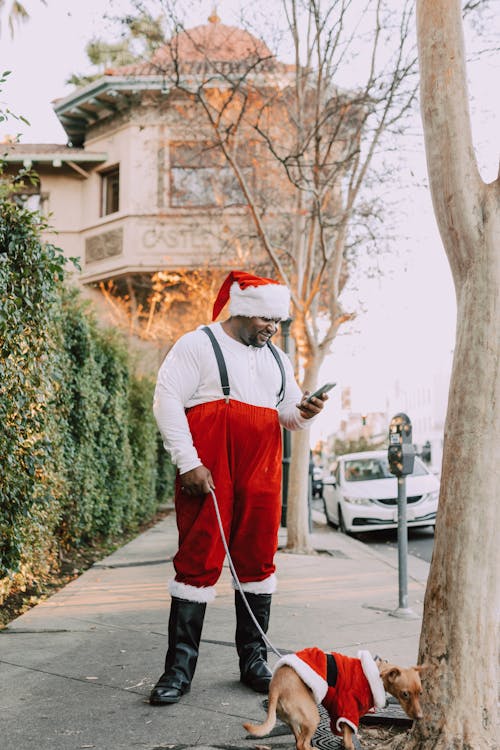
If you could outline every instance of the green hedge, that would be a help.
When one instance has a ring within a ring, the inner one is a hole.
[[[54,404],[58,389],[60,340],[58,326],[53,323],[59,316],[64,262],[59,251],[49,245],[42,245],[39,240],[40,228],[34,215],[3,198],[0,204],[0,529],[0,575],[19,568],[27,543],[31,537],[43,544],[45,527],[52,530],[57,519],[64,480],[58,473],[62,453]],[[51,546],[48,540],[41,554]]]
[[[64,259],[60,250],[39,240],[42,227],[39,216],[14,205],[9,199],[0,198],[0,477],[0,597],[5,594],[14,575],[30,580],[55,563],[62,548],[88,544],[97,537],[103,541],[137,528],[171,495],[174,471],[160,442],[152,411],[153,381],[135,377],[125,341],[115,332],[102,330],[75,291],[67,291],[64,281]]]
[[[59,411],[64,423],[65,469],[68,485],[61,521],[60,536],[72,544],[89,541],[96,535],[107,538],[137,527],[140,522],[152,516],[160,503],[166,500],[172,489],[174,470],[167,458],[167,481],[157,489],[160,472],[164,473],[165,452],[160,444],[152,410],[154,382],[147,378],[139,379],[131,375],[130,357],[123,339],[114,331],[101,329],[75,295],[67,297],[63,305],[63,336],[68,365],[64,391],[60,392]]]

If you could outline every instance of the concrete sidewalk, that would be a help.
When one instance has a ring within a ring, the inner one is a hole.
[[[162,669],[166,649],[169,599],[166,582],[174,575],[171,560],[177,545],[174,513],[163,521],[93,567],[56,594],[12,622],[6,630],[0,631],[0,697],[2,750],[78,750],[83,747],[104,750],[165,750],[174,746],[254,748],[256,741],[246,738],[242,720],[263,720],[262,698],[239,683],[238,661],[234,645],[235,618],[232,586],[227,566],[217,587],[217,598],[207,609],[198,665],[191,692],[176,705],[152,708],[146,700]],[[398,561],[374,552],[361,543],[334,531],[316,521],[312,538],[315,555],[294,555],[279,551],[277,557],[278,592],[274,595],[269,638],[278,650],[294,650],[313,645],[355,656],[360,647],[406,665],[416,661],[424,591],[428,565],[415,557],[409,556],[408,603],[418,618],[404,621],[390,615],[398,606]],[[265,738],[265,745],[289,749],[295,747],[292,735]],[[286,530],[280,531],[280,545],[286,544]],[[277,658],[270,654],[270,665]]]

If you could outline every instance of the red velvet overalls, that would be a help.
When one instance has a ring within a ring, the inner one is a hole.
[[[187,417],[194,443],[201,461],[211,471],[215,485],[215,492],[227,541],[236,572],[241,583],[263,581],[275,572],[274,562],[281,514],[281,431],[277,410],[249,405],[238,401],[221,399],[188,409]],[[175,581],[197,587],[213,586],[220,576],[225,555],[211,495],[192,497],[183,494],[178,476],[175,491],[175,503],[179,536],[179,549],[173,560],[176,572]]]

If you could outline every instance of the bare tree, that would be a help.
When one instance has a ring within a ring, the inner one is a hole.
[[[421,77],[421,104],[429,178],[436,219],[452,271],[457,297],[457,332],[446,426],[441,491],[434,552],[426,593],[419,657],[429,665],[424,687],[426,720],[413,729],[410,738],[398,740],[393,747],[417,750],[487,750],[498,747],[497,703],[499,527],[500,442],[498,435],[500,416],[499,350],[500,334],[500,180],[485,185],[478,171],[471,134],[460,1],[456,0],[419,0],[417,7],[418,46]]]
[[[162,3],[177,32],[152,61],[172,89],[171,99],[182,116],[183,123],[205,141],[205,152],[221,154],[234,173],[245,210],[246,227],[257,247],[255,263],[270,262],[277,277],[291,288],[293,307],[293,335],[298,356],[298,375],[304,389],[314,389],[320,367],[341,325],[352,318],[352,311],[342,309],[341,294],[349,274],[353,248],[359,247],[354,229],[368,226],[375,213],[359,200],[383,136],[395,132],[415,98],[410,76],[415,72],[416,53],[408,37],[412,21],[412,2],[403,2],[398,13],[383,0],[369,0],[355,16],[359,4],[351,0],[335,0],[322,7],[320,0],[282,0],[287,36],[293,49],[293,64],[280,63],[263,42],[254,38],[253,49],[232,65],[220,60],[196,33],[182,27],[171,3]],[[308,551],[307,492],[309,436],[306,431],[294,435],[287,517],[289,550]],[[340,88],[341,69],[354,61],[359,36],[371,45],[363,83],[353,90]]]
[[[177,338],[184,333],[198,326],[201,320],[209,319],[214,299],[226,273],[219,270],[215,270],[208,268],[167,270],[150,275],[137,275],[100,283],[98,287],[107,305],[107,320],[132,337],[154,344],[164,355]]]

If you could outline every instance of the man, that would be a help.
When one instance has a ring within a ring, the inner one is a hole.
[[[252,611],[263,632],[267,632],[272,594],[276,586],[274,559],[281,513],[281,427],[300,430],[322,409],[327,396],[309,402],[297,386],[289,358],[270,343],[280,320],[289,317],[290,294],[288,288],[271,280],[235,270],[225,279],[214,305],[213,321],[229,300],[230,318],[182,336],[170,351],[160,369],[155,393],[154,412],[167,449],[178,469],[175,487],[175,503],[180,546],[173,561],[176,574],[169,587],[172,598],[169,622],[169,642],[164,672],[152,691],[149,702],[154,705],[175,703],[189,690],[194,675],[206,606],[214,598],[225,555],[210,491],[215,491],[234,567]],[[258,692],[267,692],[271,674],[266,662],[267,646],[247,610],[239,591],[235,591],[237,627],[235,636],[242,682]]]

